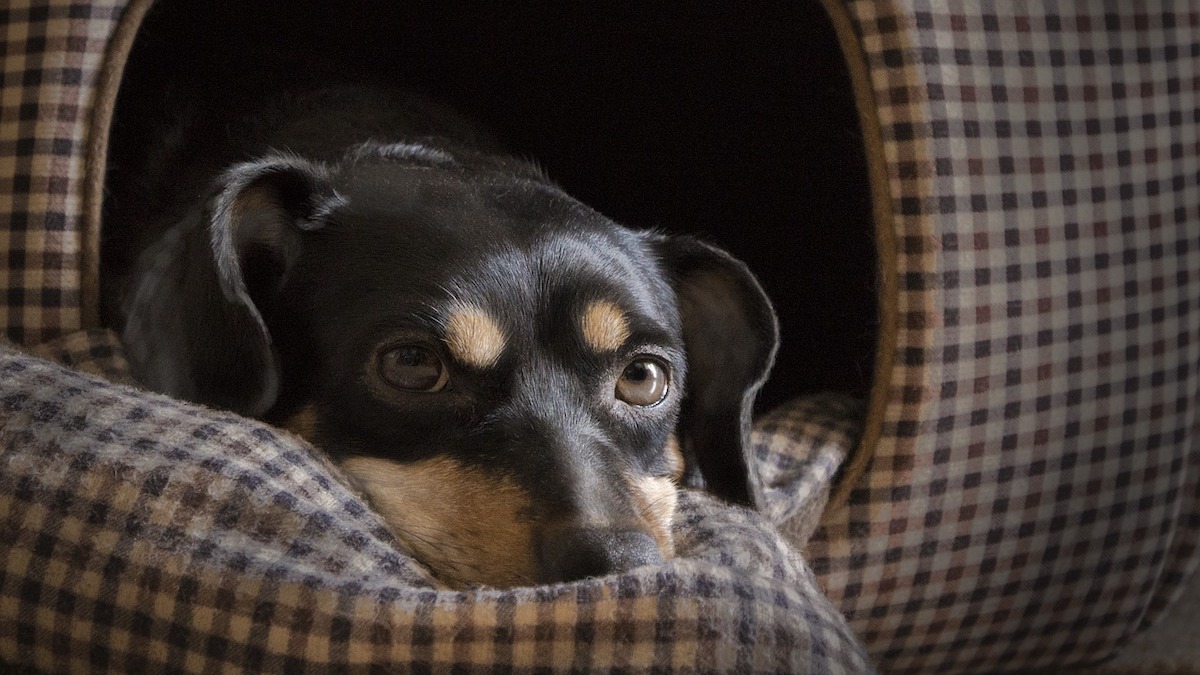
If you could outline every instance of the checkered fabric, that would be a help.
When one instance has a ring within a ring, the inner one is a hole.
[[[124,1],[9,0],[0,7],[0,129],[0,326],[9,340],[32,345],[78,329],[82,326],[81,283],[86,244],[94,233],[83,231],[84,212],[94,206],[86,203],[85,177],[92,134],[92,107],[104,54],[119,17]]]
[[[73,369],[98,376],[109,381],[133,386],[137,384],[133,377],[123,348],[116,337],[109,331],[102,329],[94,329],[69,334],[58,339],[40,344],[36,347],[25,350],[30,354],[65,365]]]
[[[828,3],[852,66],[876,171],[885,288],[894,287],[889,324],[894,369],[877,374],[883,393],[878,442],[846,502],[831,508],[807,549],[816,571],[884,671],[903,673],[1016,672],[1102,658],[1155,618],[1196,564],[1200,517],[1198,408],[1200,359],[1200,8],[1189,2],[986,3],[852,0]]]
[[[378,517],[340,482],[337,470],[317,452],[286,433],[253,422],[114,384],[0,347],[0,664],[43,671],[188,672],[346,672],[498,672],[870,673],[864,651],[797,554],[758,513],[720,505],[699,493],[684,493],[675,528],[680,558],[618,576],[536,588],[458,592],[441,590],[423,568],[402,554]],[[69,353],[120,354],[112,336],[97,332],[75,338]],[[99,370],[119,372],[119,358]]]
[[[1200,558],[1200,112],[1200,9],[1188,2],[967,3],[906,0],[824,0],[838,29],[856,85],[873,176],[881,266],[882,351],[861,448],[853,425],[784,413],[763,423],[827,435],[828,444],[755,437],[768,481],[768,514],[794,543],[804,543],[827,489],[822,476],[841,470],[847,477],[805,548],[821,582],[883,669],[893,672],[1017,672],[1102,658],[1162,613]],[[276,530],[189,549],[189,524],[175,518],[154,496],[159,483],[196,503],[172,472],[105,454],[135,430],[143,441],[177,429],[211,432],[233,455],[195,468],[223,500],[258,494],[245,514],[229,507],[221,523],[281,510],[253,487],[259,478],[278,495],[291,494],[302,447],[261,428],[152,399],[17,359],[36,396],[4,419],[52,450],[5,484],[15,497],[0,538],[21,542],[5,560],[3,654],[49,668],[178,663],[285,665],[295,655],[307,664],[379,660],[429,663],[536,662],[616,663],[622,658],[718,663],[708,644],[769,634],[777,653],[802,654],[830,634],[783,615],[808,606],[807,585],[786,583],[779,604],[761,603],[783,572],[738,581],[733,565],[695,553],[657,573],[570,586],[559,595],[418,593],[424,574],[406,563],[378,562],[391,547],[369,515],[349,514],[335,481],[302,483],[363,532],[330,562],[322,558],[302,580],[268,560],[236,555]],[[85,186],[98,70],[127,0],[13,0],[1,8],[0,161],[0,323],[11,340],[32,345],[79,329],[86,306],[97,203]],[[105,372],[103,348],[84,341],[45,352]],[[250,443],[276,449],[248,485],[237,484]],[[30,422],[60,415],[59,397],[97,404],[74,413],[63,431]],[[404,590],[376,591],[381,583],[355,565],[404,579]],[[282,535],[325,528],[293,515]],[[255,571],[247,577],[204,567],[209,559]],[[319,581],[330,565],[358,581]],[[746,621],[733,620],[729,593],[742,599]],[[86,459],[58,466],[68,445]],[[631,639],[614,616],[636,618]],[[690,497],[684,513],[697,514],[705,502]],[[96,507],[110,493],[118,507]]]
[[[865,410],[864,401],[832,393],[808,396],[777,408],[756,421],[751,435],[766,504],[761,508],[769,520],[777,525],[786,537],[798,547],[803,548],[818,525],[829,500],[831,488],[848,455],[859,442]]]

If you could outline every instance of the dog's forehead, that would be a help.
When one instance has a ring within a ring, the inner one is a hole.
[[[346,176],[338,191],[345,199],[339,230],[355,231],[338,245],[354,248],[338,254],[343,267],[359,266],[363,286],[377,289],[374,302],[403,302],[416,296],[439,325],[458,357],[474,366],[494,364],[504,347],[538,329],[561,330],[573,325],[595,351],[615,351],[641,323],[652,323],[668,335],[679,332],[673,293],[646,238],[615,223],[547,183],[496,173],[474,175],[452,168],[391,166],[364,166]],[[360,261],[382,260],[384,264],[371,266]]]
[[[407,233],[459,237],[462,243],[479,241],[500,236],[519,237],[524,226],[573,215],[582,206],[547,181],[491,169],[464,166],[447,159],[445,163],[425,163],[422,155],[411,161],[364,160],[339,168],[335,180],[337,191],[345,201],[344,210],[353,215],[390,221]]]
[[[481,367],[495,363],[512,340],[562,341],[563,335],[577,335],[593,353],[616,352],[641,330],[665,339],[676,333],[678,320],[656,260],[634,242],[624,240],[619,231],[545,227],[540,235],[516,244],[500,245],[477,258],[464,260],[444,281],[446,293],[441,313],[452,351],[460,359]]]

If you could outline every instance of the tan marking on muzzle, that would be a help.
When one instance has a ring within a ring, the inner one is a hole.
[[[675,481],[669,478],[642,476],[628,478],[634,500],[642,519],[646,525],[650,534],[655,540],[664,558],[674,557],[674,543],[672,526],[677,506],[678,491]]]
[[[535,584],[537,572],[532,542],[531,501],[527,493],[512,481],[446,458],[437,458],[408,463],[368,457],[353,457],[341,462],[342,468],[357,481],[375,508],[391,527],[397,538],[415,558],[430,568],[435,575],[452,587],[463,588],[482,584],[501,588]]]
[[[452,355],[459,361],[467,365],[479,368],[484,368],[494,366],[502,355],[507,343],[506,337],[495,321],[485,312],[477,307],[468,305],[455,309],[447,319],[445,341]]]
[[[580,318],[580,329],[586,344],[598,353],[614,352],[621,347],[630,336],[628,321],[624,312],[615,304],[605,299],[590,304]]]
[[[683,477],[685,466],[685,461],[679,439],[677,433],[671,433],[668,438],[664,451],[667,457],[670,470],[672,475],[676,481],[680,481]]]

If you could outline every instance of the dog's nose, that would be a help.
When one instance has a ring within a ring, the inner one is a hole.
[[[543,533],[539,547],[539,563],[543,581],[548,583],[570,581],[622,572],[639,566],[663,563],[663,557],[655,541],[646,533],[635,531],[573,527],[552,529]]]

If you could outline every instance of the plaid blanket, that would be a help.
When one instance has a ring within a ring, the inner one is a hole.
[[[285,432],[246,419],[186,404],[115,383],[125,377],[119,346],[108,332],[80,333],[41,351],[72,369],[0,346],[0,658],[6,665],[42,671],[205,672],[232,670],[306,672],[614,672],[860,673],[872,670],[863,650],[793,547],[760,514],[725,506],[699,493],[683,493],[676,525],[679,556],[664,565],[610,577],[544,587],[460,592],[442,589],[422,567],[402,553],[381,520],[341,480],[337,468],[303,442]],[[773,442],[769,431],[758,436],[778,505],[766,511],[799,522],[823,500],[821,487],[843,458],[811,443]],[[810,525],[787,528],[796,543]],[[773,425],[795,426],[776,415]]]

